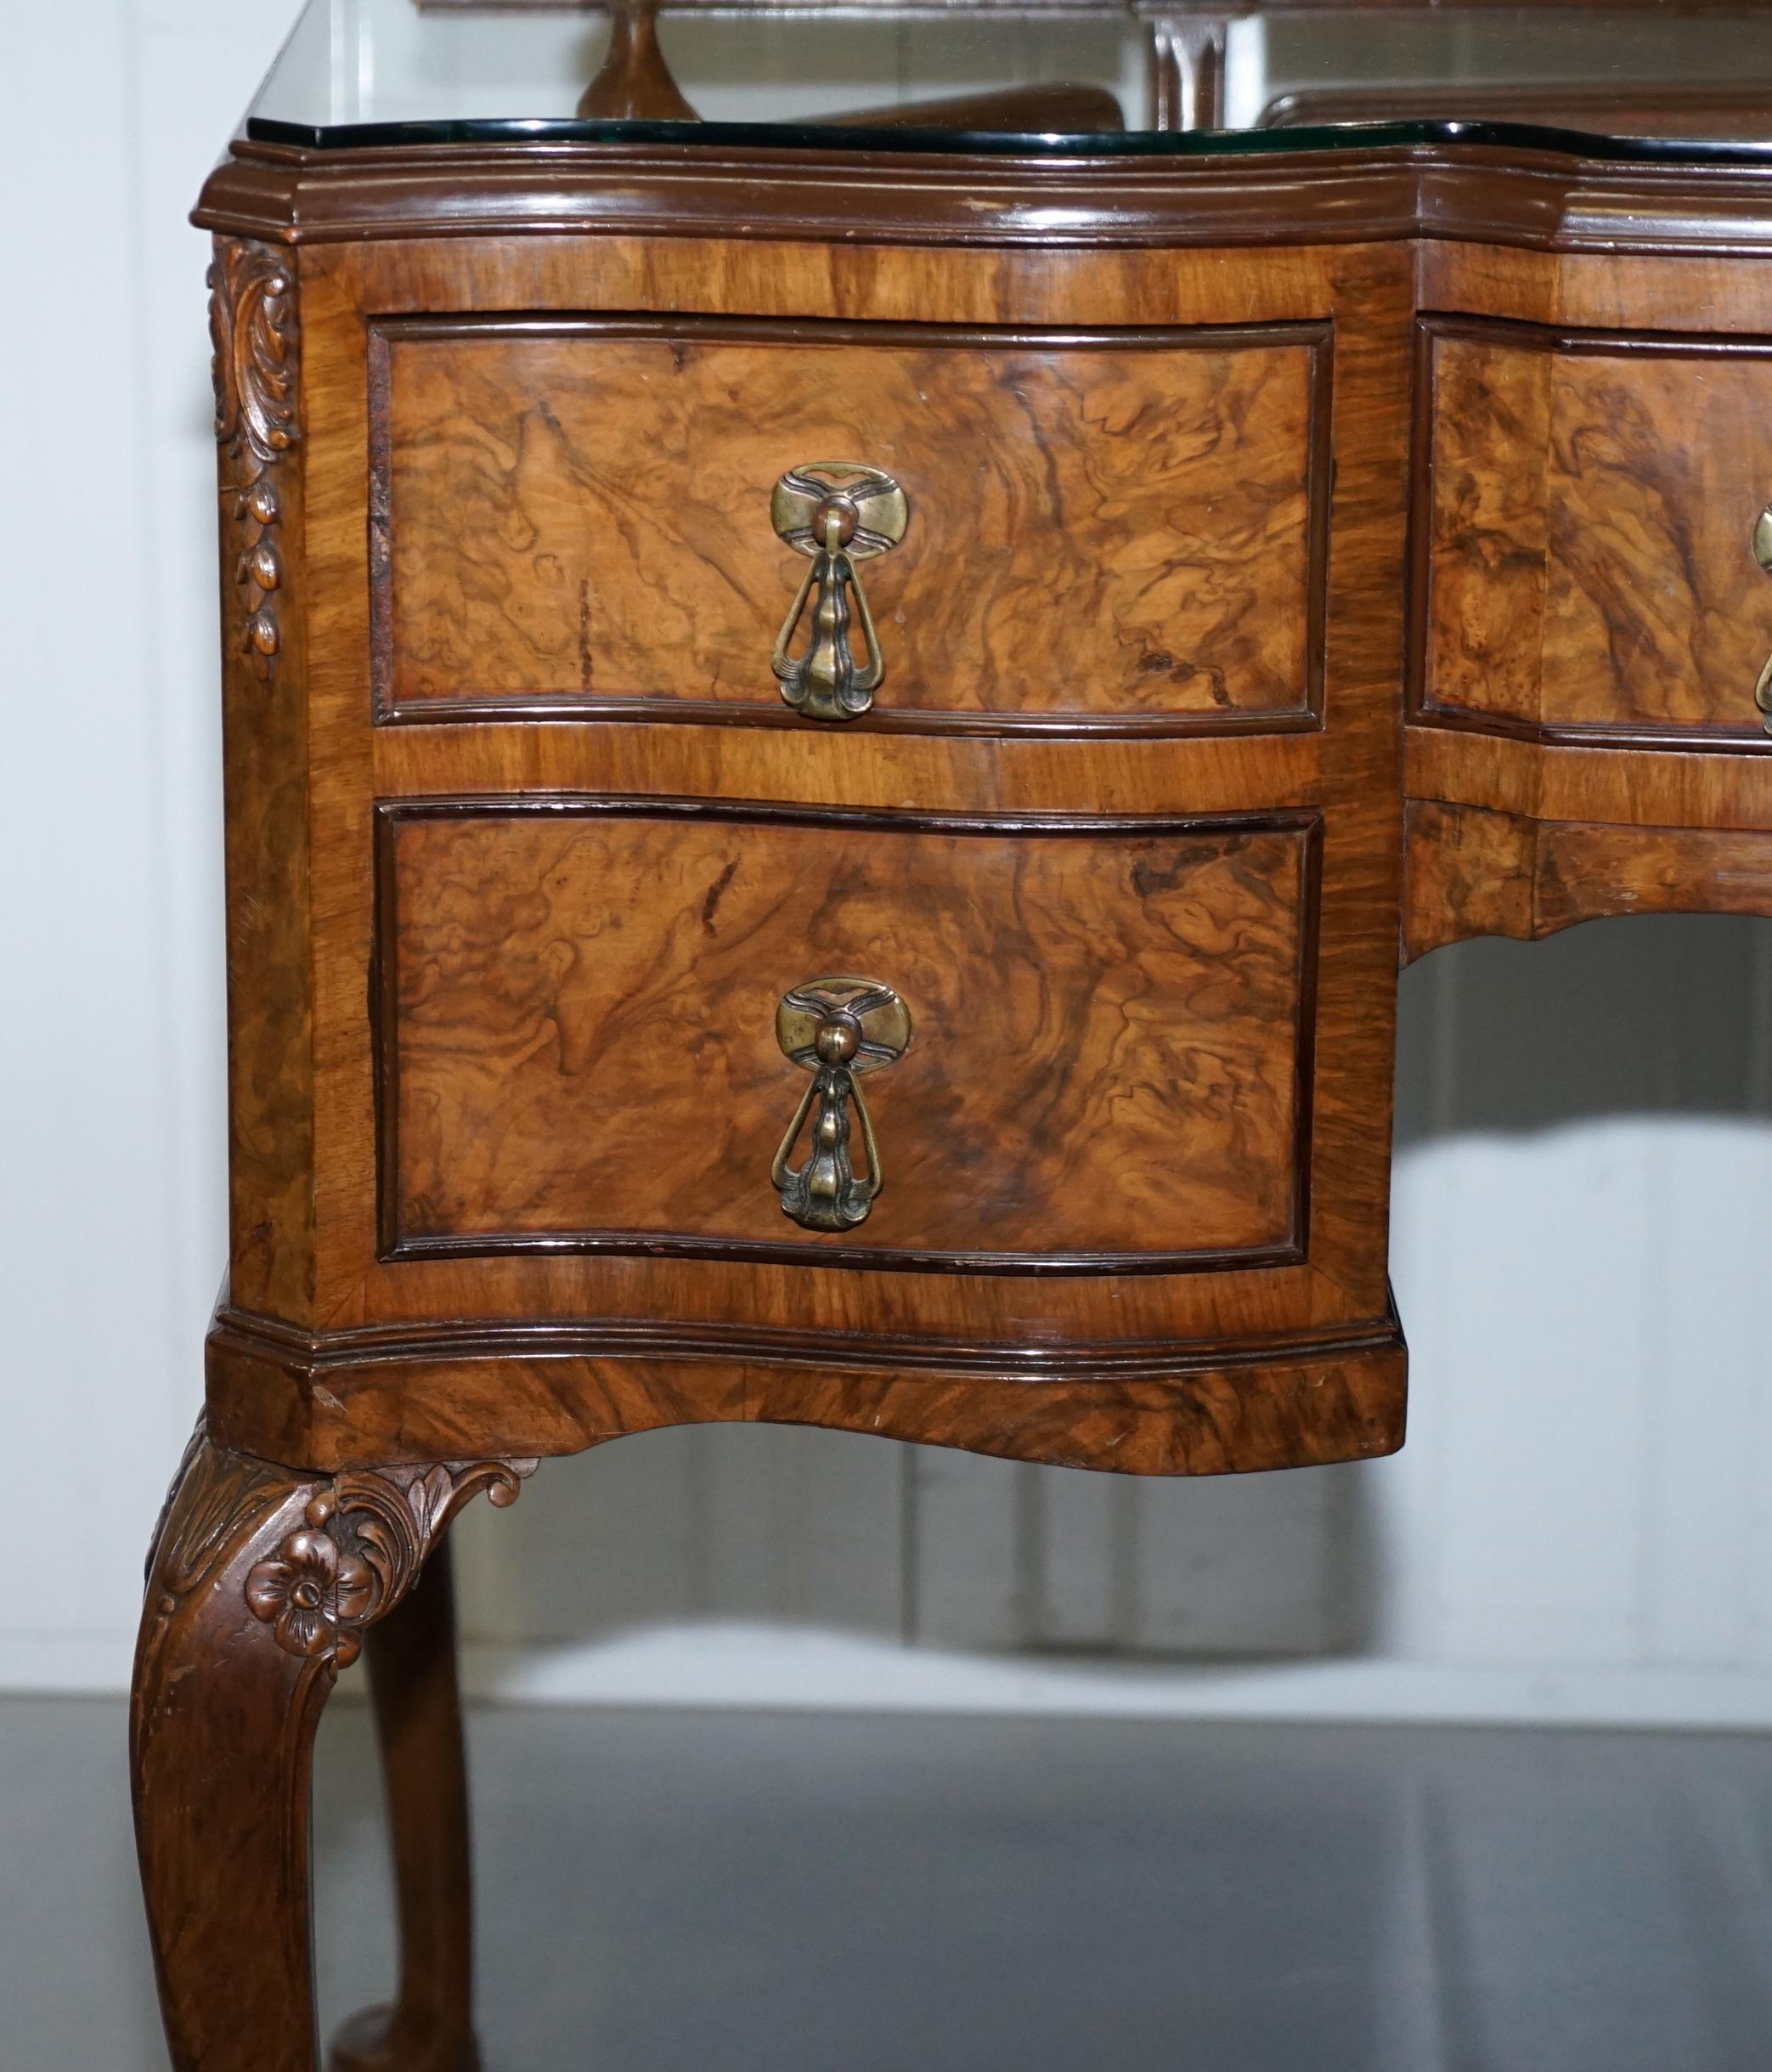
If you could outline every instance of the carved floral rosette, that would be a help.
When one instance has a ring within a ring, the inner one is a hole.
[[[343,1474],[308,1501],[302,1525],[250,1571],[244,1589],[248,1608],[271,1629],[278,1644],[292,1655],[344,1668],[357,1658],[363,1630],[391,1611],[413,1584],[434,1542],[457,1511],[483,1488],[495,1507],[509,1506],[535,1461],[448,1464],[429,1469]]]
[[[285,514],[279,465],[300,438],[297,389],[298,339],[292,272],[275,249],[233,240],[218,240],[210,276],[217,436],[223,453],[223,495],[242,536],[234,579],[245,590],[245,618],[240,642],[262,678],[268,679],[283,642],[275,603],[285,579],[279,533]]]

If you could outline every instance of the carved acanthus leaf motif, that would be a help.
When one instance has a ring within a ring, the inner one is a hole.
[[[213,1448],[206,1443],[206,1420],[200,1419],[167,1494],[150,1550],[150,1574],[159,1563],[164,1592],[172,1596],[184,1596],[201,1581],[232,1533],[249,1531],[260,1516],[274,1505],[285,1484],[277,1471],[262,1462]]]
[[[304,1524],[248,1573],[245,1601],[256,1618],[271,1626],[278,1643],[291,1654],[347,1667],[360,1651],[362,1630],[389,1612],[410,1588],[437,1538],[460,1509],[483,1488],[494,1506],[509,1506],[537,1462],[528,1459],[440,1465],[431,1468],[349,1473],[339,1476],[307,1505]]]
[[[149,1674],[182,1607],[212,1578],[245,1541],[250,1541],[291,1491],[288,1475],[267,1463],[214,1448],[208,1441],[206,1418],[200,1418],[162,1507],[150,1550],[147,1581],[151,1595],[139,1645],[142,1674]]]
[[[227,461],[223,493],[242,537],[235,577],[246,592],[241,646],[262,678],[268,679],[282,646],[275,600],[285,579],[278,530],[285,514],[277,476],[279,464],[300,438],[297,392],[298,342],[292,274],[276,250],[238,240],[219,241],[210,278],[217,436]]]

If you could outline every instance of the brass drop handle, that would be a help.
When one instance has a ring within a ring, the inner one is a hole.
[[[1756,559],[1762,570],[1772,574],[1772,505],[1769,505],[1759,515],[1753,529],[1752,549]],[[1755,689],[1756,703],[1764,717],[1764,731],[1772,736],[1772,655],[1769,657],[1759,675]]]
[[[885,672],[878,637],[855,564],[889,551],[902,539],[908,522],[909,502],[900,483],[880,470],[856,462],[818,460],[784,473],[772,494],[770,513],[775,531],[787,545],[812,558],[773,648],[770,662],[787,704],[810,717],[832,721],[849,720],[868,710]],[[799,657],[792,652],[794,639],[815,591],[810,641]],[[850,596],[863,633],[866,659],[858,662],[851,638]]]
[[[844,1232],[864,1222],[884,1183],[877,1141],[858,1079],[895,1062],[907,1049],[912,1029],[908,1008],[892,988],[866,979],[832,975],[807,981],[783,996],[775,1018],[777,1041],[784,1055],[814,1075],[773,1159],[771,1175],[785,1214],[807,1229]],[[866,1169],[858,1176],[849,1150],[851,1105],[861,1128]],[[811,1146],[798,1169],[788,1163],[810,1115]]]

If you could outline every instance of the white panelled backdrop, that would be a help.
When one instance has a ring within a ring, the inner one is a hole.
[[[1533,948],[1479,942],[1434,957],[1404,981],[1394,1273],[1414,1350],[1414,1437],[1394,1461],[1224,1482],[1150,1484],[1015,1466],[824,1432],[729,1428],[654,1434],[541,1471],[512,1513],[471,1515],[460,1530],[471,1675],[485,1690],[571,1699],[1772,1723],[1772,924],[1713,918],[1606,923]],[[198,1399],[200,1337],[223,1258],[222,1010],[212,482],[202,238],[183,222],[206,167],[287,26],[293,0],[63,0],[5,10],[7,319],[0,326],[0,660],[8,779],[0,808],[0,1221],[8,1486],[0,1522],[0,1687],[115,1690],[126,1680],[143,1548]]]

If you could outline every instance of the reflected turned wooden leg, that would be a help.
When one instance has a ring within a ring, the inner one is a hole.
[[[508,1504],[533,1462],[455,1464],[313,1477],[216,1448],[200,1431],[187,1454],[155,1537],[134,1676],[130,1742],[138,1850],[173,2072],[315,2072],[317,2063],[310,1935],[309,1776],[313,1731],[339,1669],[356,1657],[365,1629],[399,1606],[454,1510],[480,1488]]]
[[[399,1921],[400,1974],[397,2005],[368,2010],[349,2021],[333,2042],[328,2072],[479,2072],[471,2024],[471,1951],[469,1829],[466,1774],[457,1673],[452,1561],[447,1540],[437,1548],[418,1584],[401,1606],[368,1636],[366,1656],[382,1759],[393,1850]]]

